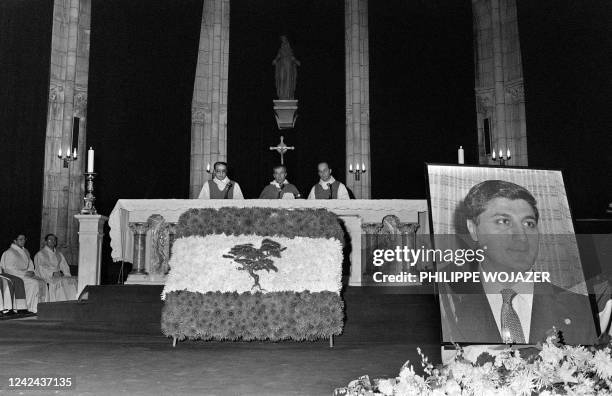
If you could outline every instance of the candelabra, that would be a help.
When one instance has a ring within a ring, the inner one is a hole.
[[[70,162],[75,161],[77,158],[77,150],[75,147],[73,150],[72,155],[69,149],[66,151],[66,155],[63,155],[62,152],[61,148],[60,148],[57,155],[59,159],[63,161],[63,166],[64,168],[68,168]]]
[[[365,163],[361,163],[361,169],[359,163],[356,163],[356,165],[354,169],[352,162],[349,166],[349,172],[353,174],[354,176],[354,180],[359,181],[360,181],[360,176],[361,174],[366,172],[366,168]]]
[[[95,197],[93,193],[94,189],[94,179],[97,174],[93,172],[84,173],[86,180],[86,190],[87,192],[84,198],[84,205],[81,210],[81,214],[86,214],[93,215],[97,214],[97,212],[94,205]]]
[[[494,150],[492,151],[491,158],[494,161],[499,161],[500,165],[501,166],[505,166],[507,162],[511,159],[511,155],[509,147],[506,152],[506,155],[504,156],[503,152],[500,148],[499,153],[499,154],[500,155],[496,156],[496,151]]]

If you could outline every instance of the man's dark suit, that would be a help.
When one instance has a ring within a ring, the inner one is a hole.
[[[595,324],[588,296],[578,294],[570,292],[548,283],[534,283],[534,291],[530,330],[528,343],[533,344],[545,340],[547,332],[554,326],[562,332],[564,341],[568,344],[593,344],[596,338]],[[440,289],[440,301],[442,312],[443,342],[474,343],[489,343],[494,344],[503,343],[487,298],[481,283],[454,283],[442,285]]]

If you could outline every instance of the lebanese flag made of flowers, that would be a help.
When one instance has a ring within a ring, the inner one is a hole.
[[[323,209],[292,210],[265,208],[223,208],[221,209],[192,209],[181,215],[177,228],[177,238],[173,246],[169,272],[162,296],[165,302],[162,314],[162,332],[177,339],[254,340],[311,340],[341,334],[343,326],[343,303],[340,296],[343,257],[342,253],[343,233],[337,216]]]

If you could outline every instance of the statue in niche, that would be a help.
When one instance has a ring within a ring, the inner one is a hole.
[[[294,98],[297,78],[297,66],[302,65],[294,56],[288,40],[286,36],[282,35],[280,38],[281,42],[281,46],[275,58],[272,63],[275,67],[275,76],[277,96],[279,100],[293,100]]]

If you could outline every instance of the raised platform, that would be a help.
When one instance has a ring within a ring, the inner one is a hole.
[[[343,292],[346,320],[343,334],[337,338],[337,342],[348,341],[369,341],[421,339],[430,342],[439,342],[440,326],[439,309],[434,297],[425,286],[405,288],[363,287],[347,287]],[[79,301],[74,301],[38,304],[38,320],[50,321],[71,322],[79,326],[92,325],[132,334],[143,334],[160,335],[161,312],[163,304],[160,298],[163,287],[155,285],[111,285],[107,286],[91,286],[87,288]]]

